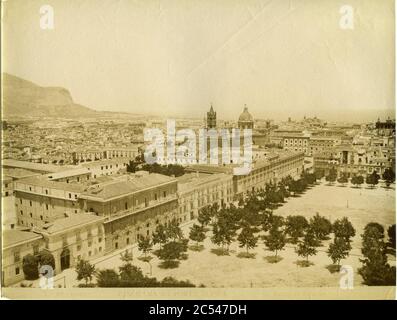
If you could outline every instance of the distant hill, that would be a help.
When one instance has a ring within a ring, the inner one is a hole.
[[[74,103],[70,93],[67,89],[59,87],[42,87],[20,78],[3,72],[3,117],[18,116],[24,117],[28,116],[33,117],[54,117],[67,118],[88,117],[95,116],[98,112],[87,107]]]

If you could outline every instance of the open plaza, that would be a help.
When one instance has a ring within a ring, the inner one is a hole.
[[[331,272],[329,266],[333,263],[326,253],[330,241],[324,241],[322,246],[318,248],[317,254],[308,258],[312,264],[308,267],[301,267],[298,262],[303,259],[297,256],[294,246],[289,244],[278,254],[283,259],[276,263],[269,262],[274,253],[267,250],[262,240],[258,241],[258,247],[249,251],[255,254],[255,258],[242,258],[237,255],[245,250],[235,241],[230,245],[230,255],[217,255],[212,251],[218,247],[210,241],[211,234],[210,230],[204,243],[204,249],[200,252],[189,250],[187,259],[181,261],[179,267],[172,269],[163,269],[159,267],[160,260],[152,253],[150,262],[141,261],[142,254],[135,245],[112,253],[91,261],[95,264],[96,270],[105,269],[116,269],[123,264],[119,255],[126,250],[133,250],[133,264],[141,268],[144,274],[161,279],[171,276],[179,280],[188,280],[197,286],[213,287],[217,288],[228,287],[238,288],[291,287],[339,287],[339,282],[342,275],[337,272]],[[324,181],[314,186],[298,197],[291,197],[273,213],[285,217],[289,215],[302,215],[309,218],[317,213],[333,221],[346,216],[352,223],[357,232],[352,242],[352,249],[348,258],[340,264],[352,266],[354,273],[354,286],[362,286],[362,277],[356,272],[361,265],[359,260],[361,256],[361,235],[366,224],[370,222],[378,222],[386,228],[395,223],[395,193],[394,184],[388,189],[380,185],[373,189],[365,187],[357,188],[350,186],[329,185]],[[70,268],[55,276],[55,287],[76,287],[80,282],[76,280],[77,275],[74,269]],[[182,229],[187,238],[191,225],[196,221],[192,220],[183,225]],[[24,281],[24,285],[38,286],[39,282]],[[395,266],[394,257],[389,256],[389,263]]]

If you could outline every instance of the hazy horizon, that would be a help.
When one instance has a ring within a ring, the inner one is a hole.
[[[327,121],[345,120],[352,122],[374,121],[379,117],[395,117],[394,50],[394,7],[392,1],[348,1],[354,10],[354,30],[342,30],[339,26],[341,1],[299,1],[176,1],[106,1],[78,0],[71,2],[55,0],[45,2],[54,8],[54,30],[42,30],[39,26],[41,0],[3,2],[3,71],[42,86],[59,86],[69,90],[75,102],[96,110],[179,117],[204,118],[212,103],[219,119],[236,120],[246,104],[254,118],[282,120],[316,116]]]

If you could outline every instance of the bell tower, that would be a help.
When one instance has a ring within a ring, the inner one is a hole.
[[[216,113],[213,108],[212,104],[211,103],[211,107],[209,112],[207,112],[206,125],[208,130],[209,129],[216,128]]]

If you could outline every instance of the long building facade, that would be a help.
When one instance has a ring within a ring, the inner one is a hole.
[[[122,179],[101,185],[96,185],[81,194],[79,201],[81,210],[84,212],[104,217],[104,226],[106,241],[105,251],[109,252],[120,249],[137,242],[139,237],[150,237],[158,224],[168,224],[171,220],[178,219],[177,179],[153,173],[139,172],[133,176],[125,175]]]

